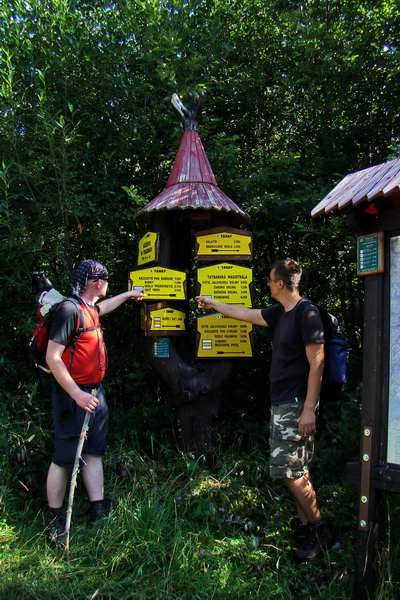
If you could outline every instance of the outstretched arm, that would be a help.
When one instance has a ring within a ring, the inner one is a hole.
[[[260,326],[268,326],[268,325],[262,316],[260,309],[252,309],[237,305],[230,305],[205,296],[196,296],[196,301],[198,302],[199,308],[211,309],[221,313],[226,316],[235,319],[248,322]]]
[[[98,303],[99,310],[99,314],[102,315],[108,314],[117,308],[122,304],[131,298],[137,301],[141,300],[145,297],[145,293],[141,290],[129,290],[113,297],[103,300]]]

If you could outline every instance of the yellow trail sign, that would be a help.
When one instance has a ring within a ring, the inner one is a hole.
[[[167,299],[182,300],[186,300],[186,273],[183,272],[165,268],[158,266],[148,268],[134,271],[129,273],[130,282],[132,289],[138,289],[143,288],[146,295],[145,300],[150,300],[154,299],[161,300]]]
[[[180,335],[185,333],[186,327],[186,313],[178,309],[169,306],[167,302],[160,302],[155,304],[144,304],[144,310],[145,316],[143,326],[145,331],[145,335],[156,336]]]
[[[146,263],[155,262],[158,260],[159,240],[159,234],[154,232],[148,232],[140,239],[138,247],[138,267]]]
[[[238,229],[222,227],[196,233],[196,259],[201,260],[232,259],[251,260],[252,256],[252,233]]]
[[[252,284],[252,269],[228,263],[222,263],[198,269],[199,296],[208,296],[229,304],[234,304],[251,307],[252,305],[250,285]]]
[[[219,313],[212,313],[197,318],[197,358],[232,358],[253,357],[253,329],[252,324],[227,317]]]

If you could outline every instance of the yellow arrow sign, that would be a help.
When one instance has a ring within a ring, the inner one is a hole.
[[[186,313],[168,306],[168,304],[164,302],[145,306],[145,335],[177,335],[186,330],[185,320],[186,318]]]
[[[230,358],[253,357],[253,329],[252,324],[234,319],[226,317],[219,312],[197,317],[197,330],[198,334],[197,353],[197,358]]]
[[[161,300],[165,299],[186,300],[186,273],[157,266],[149,268],[129,272],[129,276],[132,289],[137,289],[144,288],[146,296],[144,300],[149,300],[156,299]]]
[[[156,331],[185,330],[185,318],[186,314],[184,312],[169,308],[157,310],[150,312],[151,322],[150,331]]]
[[[140,239],[138,247],[138,264],[139,266],[146,263],[152,262],[156,262],[158,258],[159,238],[159,234],[154,232],[148,232]]]
[[[196,234],[196,258],[199,260],[212,260],[231,257],[243,260],[251,260],[252,256],[252,233],[238,229],[230,228],[216,228],[206,231],[201,231]]]
[[[198,282],[200,286],[198,295],[208,296],[229,304],[236,304],[251,307],[252,305],[250,287],[252,280],[252,269],[227,263],[221,263],[216,265],[198,269]]]

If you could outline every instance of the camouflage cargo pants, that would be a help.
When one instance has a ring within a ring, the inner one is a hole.
[[[309,471],[308,466],[312,459],[314,451],[314,440],[313,436],[302,439],[298,432],[298,423],[303,410],[304,402],[294,402],[271,407],[270,432],[270,476],[276,478],[296,478],[301,477]]]

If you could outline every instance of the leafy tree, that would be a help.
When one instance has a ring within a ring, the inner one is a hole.
[[[175,90],[185,98],[205,90],[207,103],[200,134],[220,187],[251,214],[256,252],[254,266],[258,304],[266,294],[264,282],[269,263],[286,254],[298,259],[305,267],[305,291],[338,312],[355,349],[359,348],[362,317],[362,288],[356,277],[354,239],[342,216],[310,219],[310,209],[347,173],[383,160],[398,146],[399,18],[396,0],[270,0],[118,0],[114,2],[75,0],[0,0],[0,210],[2,267],[0,324],[4,333],[0,359],[4,367],[4,390],[14,390],[29,379],[23,347],[25,337],[33,327],[35,302],[30,290],[30,275],[33,268],[44,267],[59,290],[68,292],[68,277],[76,261],[93,255],[106,262],[112,272],[111,293],[122,290],[126,284],[127,272],[134,267],[138,237],[144,232],[134,221],[135,212],[164,188],[181,135],[168,101]],[[137,313],[129,306],[109,317],[108,339],[112,356],[118,356],[109,375],[122,395],[141,355],[137,342]],[[263,362],[268,354],[268,341],[261,341],[260,354]]]

